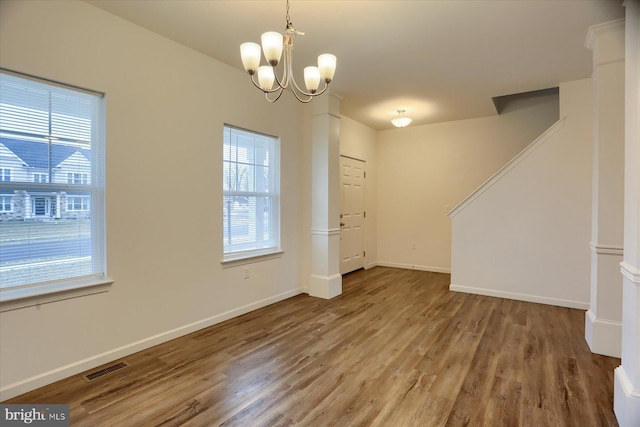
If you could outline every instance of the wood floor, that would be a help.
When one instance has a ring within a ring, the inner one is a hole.
[[[379,267],[345,275],[343,282],[344,295],[328,301],[301,295],[124,358],[129,366],[88,383],[78,375],[13,399],[5,403],[70,403],[71,426],[314,426],[492,426],[562,426],[599,427],[618,425],[613,412],[613,372],[620,360],[591,354],[584,340],[584,311],[466,294],[447,291],[450,275]]]

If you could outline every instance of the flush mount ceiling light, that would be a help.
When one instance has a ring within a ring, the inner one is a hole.
[[[409,117],[405,116],[405,110],[398,110],[399,117],[397,117],[391,120],[391,123],[395,126],[400,128],[408,126],[412,121],[413,120]]]
[[[286,26],[284,35],[272,31],[263,33],[261,37],[262,47],[256,43],[250,42],[243,43],[240,47],[242,60],[244,68],[251,77],[252,83],[265,94],[265,98],[270,102],[274,102],[279,99],[284,89],[291,85],[291,89],[296,98],[301,102],[306,103],[310,102],[312,98],[325,92],[334,75],[336,66],[336,57],[331,54],[323,54],[318,57],[318,66],[304,67],[304,76],[306,91],[301,89],[295,81],[292,70],[292,60],[293,40],[296,35],[304,35],[304,33],[296,30],[290,21],[289,10],[289,0],[286,1]],[[280,62],[284,49],[284,62],[282,78],[277,78],[276,67]],[[260,66],[261,49],[269,65]],[[320,80],[324,81],[324,87],[319,92]]]

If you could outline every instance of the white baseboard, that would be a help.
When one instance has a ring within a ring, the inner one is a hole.
[[[452,291],[489,296],[515,300],[538,303],[557,306],[587,310],[590,306],[588,302],[584,302],[547,297],[542,296],[510,292],[498,290],[472,287],[459,285],[451,284],[449,288]]]
[[[124,357],[137,352],[188,334],[222,322],[249,312],[303,293],[303,288],[292,290],[221,313],[147,338],[69,364],[6,386],[0,389],[0,402],[52,383]]]
[[[450,274],[452,269],[448,268],[419,265],[400,263],[382,261],[378,261],[376,265],[380,266],[407,269],[433,272],[444,273]]]
[[[622,365],[615,369],[614,388],[614,411],[620,427],[637,427],[640,420],[640,390],[634,389]]]
[[[338,274],[330,276],[321,276],[312,274],[309,279],[308,294],[313,297],[317,297],[325,299],[330,299],[342,294],[342,275]]]
[[[585,339],[590,347],[591,352],[602,355],[621,358],[622,336],[622,323],[598,318],[590,308],[585,315]]]

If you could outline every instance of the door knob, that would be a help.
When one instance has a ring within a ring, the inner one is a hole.
[[[345,223],[341,222],[340,225],[340,227],[342,227],[346,224]]]

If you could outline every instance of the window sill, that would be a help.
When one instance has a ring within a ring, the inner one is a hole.
[[[269,250],[260,251],[242,252],[226,256],[221,262],[223,268],[227,268],[247,264],[273,259],[281,257],[284,252],[280,249],[267,249]]]
[[[4,312],[37,305],[43,304],[100,293],[109,291],[108,290],[115,281],[109,278],[90,278],[46,284],[34,287],[20,288],[0,291],[0,312]]]

